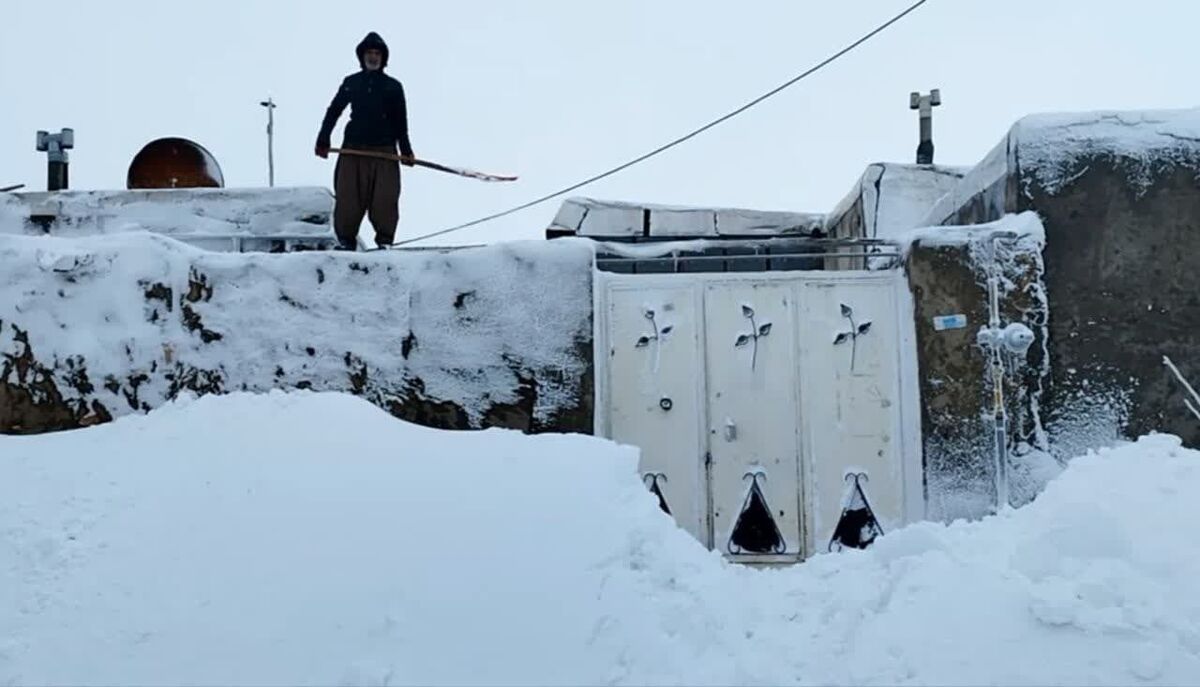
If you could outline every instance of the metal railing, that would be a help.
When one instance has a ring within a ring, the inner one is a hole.
[[[794,237],[767,239],[759,237],[725,245],[728,240],[706,241],[690,246],[684,245],[659,254],[646,253],[645,248],[624,251],[618,244],[602,244],[596,257],[596,268],[604,271],[639,274],[644,273],[795,271],[874,269],[889,269],[899,264],[902,254],[899,244],[881,239],[841,239]]]

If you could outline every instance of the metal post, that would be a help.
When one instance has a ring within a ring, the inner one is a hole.
[[[260,105],[268,109],[268,122],[267,126],[268,146],[269,187],[274,187],[273,139],[273,110],[277,107],[270,96],[266,101],[261,101]]]
[[[36,150],[48,153],[47,191],[53,191],[69,189],[68,165],[69,157],[66,151],[74,147],[73,129],[65,128],[56,134],[50,134],[45,131],[37,131]]]
[[[934,152],[934,146],[932,136],[932,108],[941,105],[940,89],[932,89],[930,93],[923,96],[918,92],[910,92],[910,109],[919,110],[919,144],[917,150],[916,160],[917,164],[933,164]]]

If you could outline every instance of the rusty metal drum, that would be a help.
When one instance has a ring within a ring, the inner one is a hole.
[[[171,137],[157,139],[144,146],[133,158],[127,174],[127,189],[182,188],[224,188],[223,174],[215,158],[207,149],[195,142],[182,138]]]

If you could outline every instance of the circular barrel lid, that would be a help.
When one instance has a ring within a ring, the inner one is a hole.
[[[172,137],[154,140],[147,144],[134,156],[127,173],[127,189],[179,188],[219,188],[224,186],[223,174],[214,156],[202,146],[190,140]]]

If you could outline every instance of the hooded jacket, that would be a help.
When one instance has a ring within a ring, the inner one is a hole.
[[[387,66],[389,54],[388,46],[376,32],[370,32],[355,48],[361,70],[345,78],[327,109],[317,139],[317,147],[330,147],[330,136],[337,121],[348,104],[352,109],[344,134],[343,147],[399,147],[401,154],[413,155],[408,132],[405,94],[400,82],[384,73],[383,69]],[[381,69],[374,71],[366,70],[364,63],[365,51],[372,48],[382,51]]]

